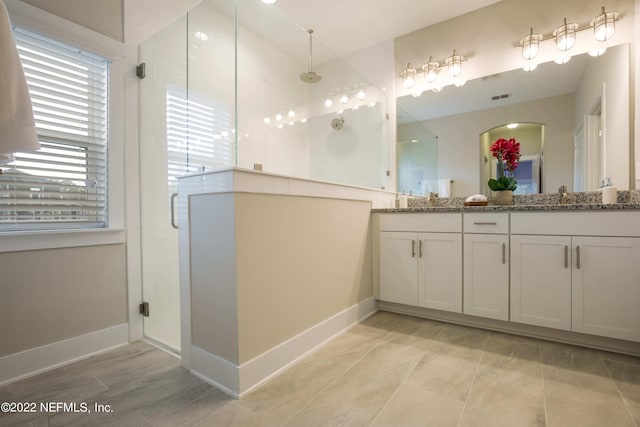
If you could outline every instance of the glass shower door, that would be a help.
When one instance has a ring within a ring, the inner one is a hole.
[[[149,316],[144,318],[144,336],[175,351],[180,351],[180,308],[178,260],[178,230],[172,226],[172,194],[177,192],[177,176],[187,173],[188,156],[184,128],[186,110],[187,88],[186,64],[187,58],[187,16],[158,33],[140,47],[140,61],[146,64],[146,77],[140,81],[140,163],[141,185],[141,241],[143,300],[149,304]]]

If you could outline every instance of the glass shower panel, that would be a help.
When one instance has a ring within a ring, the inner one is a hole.
[[[236,166],[236,129],[235,120],[236,116],[235,87],[236,83],[235,70],[235,0],[205,0],[188,12],[188,103],[186,107],[188,118],[188,142],[189,165],[199,171],[207,171]]]
[[[140,153],[141,205],[141,240],[143,299],[150,304],[150,316],[144,318],[144,335],[179,352],[180,342],[178,252],[178,232],[171,224],[171,195],[177,191],[176,177],[188,171],[188,153],[186,149],[185,114],[187,79],[186,70],[187,58],[186,39],[188,18],[184,17],[159,33],[140,47],[140,60],[146,64],[146,77],[140,81]]]
[[[256,163],[261,165],[264,171],[293,176],[373,188],[388,187],[388,125],[384,93],[350,65],[350,60],[360,55],[355,53],[347,57],[339,57],[322,43],[323,32],[313,31],[311,50],[309,29],[293,21],[276,7],[266,4],[260,0],[238,0],[237,56],[238,167],[253,168]],[[315,72],[321,80],[311,83],[302,80],[301,74]]]

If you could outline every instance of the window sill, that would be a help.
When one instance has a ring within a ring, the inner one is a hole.
[[[6,232],[0,233],[0,253],[7,252],[64,248],[75,247],[120,244],[125,243],[126,239],[126,233],[124,229],[120,228],[107,228],[105,229],[81,229],[41,231]]]

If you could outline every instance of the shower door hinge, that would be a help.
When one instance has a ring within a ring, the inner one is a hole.
[[[147,302],[142,302],[139,306],[139,312],[145,317],[149,317],[149,303]]]
[[[146,76],[146,63],[143,62],[136,66],[136,76],[140,79],[144,79]]]

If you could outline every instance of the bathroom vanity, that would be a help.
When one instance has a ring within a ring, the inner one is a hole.
[[[427,208],[374,210],[374,222],[378,235],[376,252],[378,257],[377,294],[380,308],[441,320],[494,329],[636,354],[640,352],[640,224],[640,205],[628,203],[611,205],[558,205]]]

